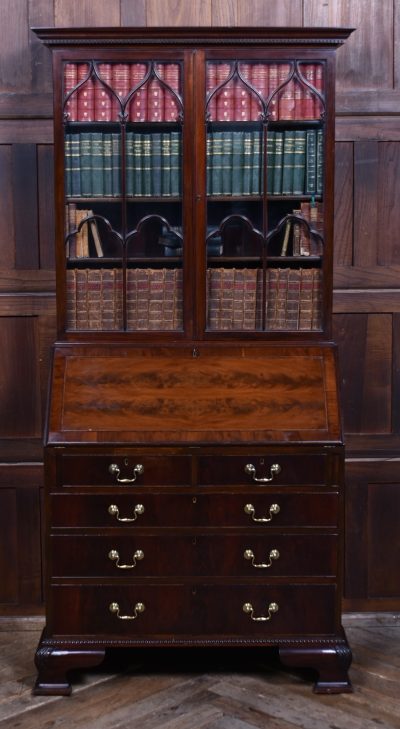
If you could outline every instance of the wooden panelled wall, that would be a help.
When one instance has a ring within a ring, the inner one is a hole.
[[[400,49],[400,0],[193,0],[1,0],[0,25],[3,29],[0,55],[0,614],[40,612],[42,597],[41,495],[42,487],[41,444],[50,347],[55,335],[52,139],[52,108],[50,56],[29,30],[31,26],[200,25],[350,26],[358,29],[338,54],[336,153],[336,196],[334,334],[339,344],[344,422],[347,442],[346,547],[345,609],[400,609],[400,541],[397,534],[400,517]]]

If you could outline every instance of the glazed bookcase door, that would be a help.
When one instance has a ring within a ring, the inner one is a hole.
[[[105,58],[89,57],[63,60],[61,64],[64,162],[65,161],[64,191],[65,326],[66,331],[143,332],[150,331],[183,333],[183,262],[184,258],[183,155],[184,92],[183,87],[183,58],[165,58],[155,55],[115,60],[106,54]]]
[[[320,58],[305,59],[300,55],[293,58],[279,57],[269,58],[217,57],[206,60],[205,86],[206,204],[206,303],[205,326],[207,332],[258,332],[321,333],[324,328],[324,300],[327,241],[324,211],[326,128],[326,63]]]

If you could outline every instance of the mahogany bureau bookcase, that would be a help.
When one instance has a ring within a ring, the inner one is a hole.
[[[335,346],[331,339],[335,50],[350,34],[349,29],[261,28],[41,28],[34,31],[52,51],[54,76],[55,188],[58,338],[54,346],[45,441],[46,505],[46,625],[36,653],[36,694],[70,694],[69,670],[97,665],[111,647],[276,647],[283,664],[316,669],[316,692],[351,691],[347,672],[352,656],[341,625],[344,463]]]

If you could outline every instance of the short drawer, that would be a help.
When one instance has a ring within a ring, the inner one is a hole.
[[[154,485],[187,485],[191,483],[191,456],[177,455],[138,455],[128,456],[87,454],[83,455],[72,455],[64,454],[57,457],[57,484],[65,486],[117,486],[136,487]]]
[[[202,642],[209,637],[221,642],[229,636],[237,636],[245,641],[252,638],[273,641],[274,636],[333,634],[335,630],[335,615],[336,587],[332,584],[251,585],[247,584],[221,585],[217,583],[197,584],[183,584],[179,581],[162,585],[147,582],[130,585],[107,584],[53,585],[49,595],[51,621],[47,628],[52,635],[68,635],[105,636],[106,643],[117,637],[134,642],[154,638],[159,640],[185,638]],[[256,619],[261,617],[270,619],[262,621]]]
[[[239,484],[244,486],[256,484],[260,486],[266,485],[323,484],[327,481],[326,470],[327,458],[323,455],[305,455],[269,454],[265,456],[255,455],[250,452],[248,455],[206,456],[199,458],[198,477],[198,483],[205,486],[223,484],[234,485]]]
[[[218,576],[240,576],[263,579],[280,576],[335,576],[337,569],[337,539],[335,535],[290,534],[282,535],[232,535],[226,536],[198,533],[190,535],[84,536],[58,535],[51,537],[51,553],[50,564],[53,577],[114,577],[118,579],[134,579],[143,577]]]
[[[251,490],[237,493],[215,492],[210,491],[179,493],[162,490],[156,491],[139,490],[134,493],[85,494],[79,493],[55,493],[50,496],[51,522],[53,528],[73,528],[118,527],[125,530],[138,529],[142,527],[190,527],[194,526],[227,527],[243,527],[266,530],[283,527],[336,527],[338,523],[338,495],[333,492],[255,492]]]

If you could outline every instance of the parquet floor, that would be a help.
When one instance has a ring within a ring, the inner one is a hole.
[[[355,693],[330,696],[312,694],[312,677],[310,673],[281,668],[272,654],[262,663],[259,653],[185,651],[178,653],[168,651],[112,655],[104,667],[74,676],[72,697],[32,697],[31,692],[35,676],[33,657],[41,627],[39,619],[21,619],[17,621],[0,621],[0,729],[124,729],[129,727],[148,729],[297,729],[400,729],[400,615],[378,614],[374,615],[349,615],[343,620],[354,657],[350,673]]]

